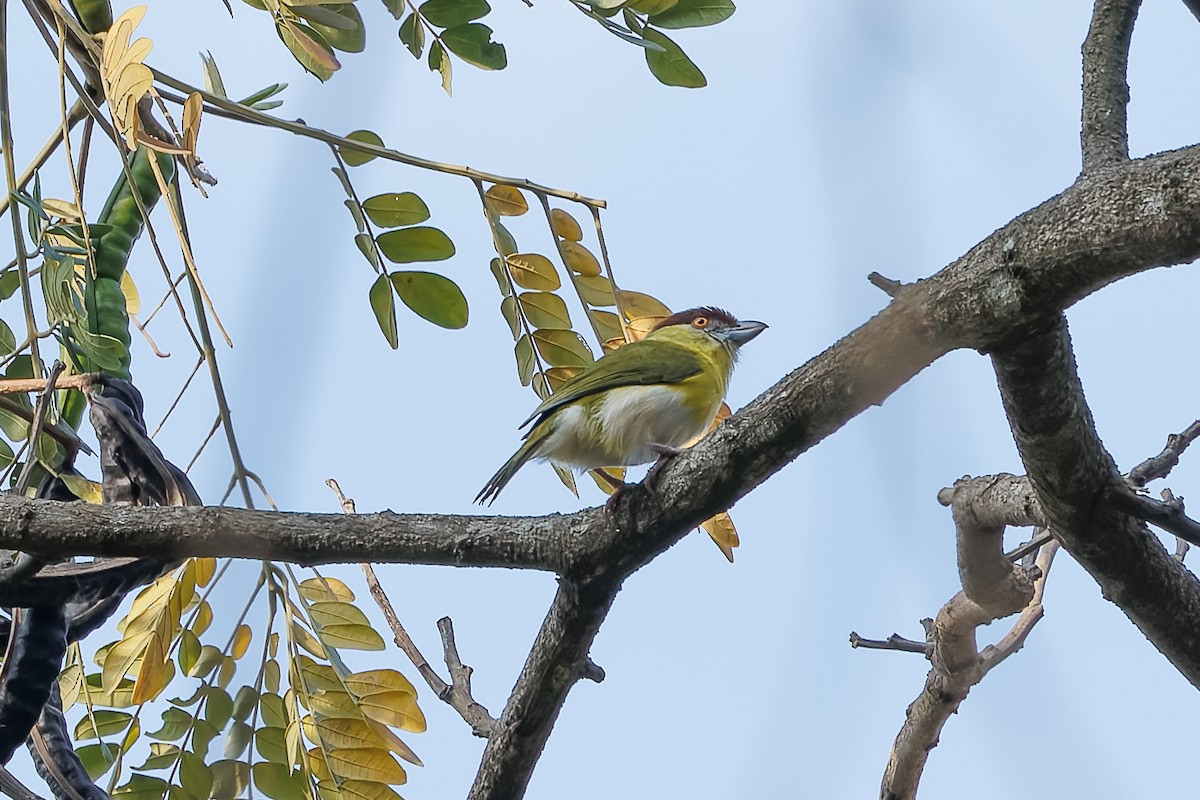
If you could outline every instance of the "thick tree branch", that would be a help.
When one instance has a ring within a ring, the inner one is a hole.
[[[1200,687],[1200,640],[1193,633],[1200,628],[1200,582],[1164,549],[1141,521],[1115,506],[1106,496],[1111,488],[1127,486],[1097,435],[1076,369],[1064,318],[1060,318],[1026,340],[996,352],[993,359],[1006,412],[1019,451],[1049,526],[1066,548],[1098,582],[1107,598],[1115,602],[1189,681]]]
[[[1084,172],[1120,163],[1128,159],[1127,111],[1129,90],[1126,78],[1129,47],[1140,0],[1097,0],[1088,34],[1082,48],[1083,72],[1083,90],[1081,138]]]
[[[592,580],[566,579],[562,581],[496,729],[490,735],[475,782],[469,795],[470,800],[517,798],[522,796],[569,690],[580,678],[589,676],[595,669],[588,659],[588,652],[619,588],[620,580],[609,573]]]
[[[1057,544],[1042,548],[1032,574],[1007,562],[1002,549],[1002,537],[960,530],[957,539],[959,563],[977,564],[990,560],[996,568],[974,577],[974,590],[992,602],[988,610],[972,600],[964,588],[940,609],[929,636],[931,668],[922,691],[907,710],[906,719],[894,743],[879,793],[882,800],[909,800],[914,797],[930,751],[937,745],[943,726],[976,684],[997,664],[1019,649],[1042,614],[1041,597]],[[997,645],[977,650],[976,628],[1022,610],[1012,628]],[[953,508],[956,527],[976,527],[971,507],[979,496],[965,492],[954,497]],[[1012,584],[1020,584],[1021,592],[1012,591]]]
[[[152,555],[176,558],[204,555],[275,560],[308,565],[370,561],[459,566],[508,567],[564,572],[571,545],[583,532],[581,515],[535,518],[377,513],[357,515],[269,512],[217,507],[155,508],[55,503],[0,493],[0,549],[12,549],[56,559],[71,554],[99,556],[133,556]]]

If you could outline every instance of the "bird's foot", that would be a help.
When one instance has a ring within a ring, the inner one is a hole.
[[[654,444],[650,447],[659,457],[648,471],[642,483],[651,493],[655,492],[655,486],[659,474],[669,461],[683,453],[684,449],[668,445]]]
[[[621,481],[620,484],[614,486],[614,489],[606,501],[604,507],[606,515],[611,519],[614,516],[617,500],[635,486]]]

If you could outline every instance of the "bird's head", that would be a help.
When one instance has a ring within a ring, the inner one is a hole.
[[[665,318],[652,329],[651,333],[675,326],[680,326],[701,335],[707,335],[736,353],[738,348],[751,340],[768,327],[765,323],[754,321],[740,322],[726,311],[715,307],[699,307],[680,312]]]

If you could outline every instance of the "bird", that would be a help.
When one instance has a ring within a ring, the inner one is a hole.
[[[681,453],[679,448],[707,431],[722,404],[740,348],[769,327],[760,321],[740,321],[722,309],[706,305],[666,316],[641,340],[625,344],[598,359],[566,382],[535,409],[519,428],[532,424],[520,448],[500,467],[474,499],[476,503],[490,505],[518,471],[529,460],[545,460],[562,467],[585,470],[636,465],[658,460],[649,477],[650,481],[668,457]],[[616,490],[625,485],[612,477]]]

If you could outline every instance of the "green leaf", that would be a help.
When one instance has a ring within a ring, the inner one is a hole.
[[[436,71],[440,72],[442,87],[447,94],[452,96],[452,68],[450,59],[441,42],[435,40],[429,50],[427,63],[431,71]]]
[[[365,49],[365,27],[361,17],[353,3],[344,3],[336,5],[308,6],[304,10],[322,9],[332,16],[323,23],[310,19],[315,30],[322,35],[331,47],[343,52],[358,53]],[[298,13],[300,8],[294,8]]]
[[[286,765],[291,763],[285,743],[285,729],[278,727],[260,728],[255,734],[255,749],[260,756],[267,761]]]
[[[0,320],[0,356],[7,356],[15,352],[16,346],[15,336],[10,327],[2,320]]]
[[[212,800],[232,800],[241,796],[249,784],[250,776],[250,767],[248,763],[226,759],[214,762],[211,766],[213,780],[211,794]]]
[[[162,724],[161,730],[145,734],[154,739],[166,741],[172,741],[180,739],[192,728],[194,721],[192,716],[187,712],[179,708],[168,708],[161,714]]]
[[[396,20],[399,20],[403,15],[407,7],[407,3],[406,0],[383,0],[384,5]]]
[[[418,195],[412,192],[386,193],[373,196],[363,202],[362,207],[372,222],[379,226],[388,228],[420,224],[429,219],[430,213],[426,204]]]
[[[662,52],[646,49],[645,54],[648,67],[654,76],[662,83],[666,85],[690,88],[699,88],[707,85],[707,80],[701,71],[675,42],[657,30],[647,28],[643,34],[645,39],[662,47]]]
[[[338,151],[344,162],[349,166],[359,166],[367,163],[376,158],[377,156],[353,149],[346,146],[339,146]],[[344,138],[384,148],[383,140],[376,134],[369,130],[357,130],[347,134]]]
[[[113,790],[113,797],[123,800],[160,800],[167,792],[169,785],[165,780],[160,778],[141,774],[133,774],[127,783]]]
[[[385,232],[377,237],[377,242],[385,256],[394,263],[406,263],[445,260],[456,254],[454,244],[446,234],[438,228],[420,226]]]
[[[680,0],[673,7],[658,14],[651,15],[648,20],[650,24],[661,28],[676,29],[707,26],[719,23],[732,16],[736,8],[732,0]]]
[[[399,39],[418,60],[423,53],[425,40],[425,32],[417,14],[412,13],[402,23],[399,29]]]
[[[444,328],[455,329],[465,327],[468,321],[468,304],[460,288],[452,281],[438,274],[419,271],[398,271],[391,274],[390,278],[397,294],[408,307],[425,319]]]
[[[441,40],[449,50],[467,62],[483,69],[492,70],[503,70],[507,65],[506,51],[503,45],[491,41],[492,29],[481,23],[469,23],[449,28],[442,33]]]
[[[379,276],[373,284],[369,292],[370,303],[380,328],[391,349],[398,349],[398,334],[395,313],[395,305],[391,286],[386,274]]]
[[[363,217],[362,211],[356,202],[348,198],[344,203],[354,220],[359,233],[365,232],[366,228],[365,220]]]
[[[115,762],[119,749],[117,745],[102,743],[82,746],[75,749],[75,751],[90,777],[95,780],[104,774]]]
[[[278,17],[276,24],[277,33],[299,63],[309,72],[322,81],[328,80],[341,65],[334,55],[328,43],[320,33],[305,25]]]
[[[575,331],[547,329],[535,331],[533,337],[539,351],[548,364],[555,366],[583,366],[592,362],[594,357],[582,338]]]
[[[226,725],[232,716],[233,702],[229,694],[221,688],[210,686],[204,711],[206,721],[219,731]]]
[[[451,28],[486,16],[492,10],[486,0],[429,0],[420,6],[420,13],[433,25],[443,28]]]
[[[523,292],[519,297],[529,323],[536,328],[563,329],[570,330],[572,326],[566,304],[560,297],[551,292]]]
[[[305,780],[302,771],[291,772],[289,767],[282,764],[266,762],[259,762],[252,765],[251,774],[255,787],[272,800],[305,800],[308,794]]]
[[[212,771],[196,753],[184,752],[181,758],[179,776],[184,795],[194,800],[208,800],[213,784],[213,778]]]
[[[205,89],[210,93],[223,97],[227,97],[227,93],[213,54],[209,51],[206,53],[200,53],[204,72]]]
[[[377,269],[379,268],[379,258],[375,246],[374,241],[367,233],[359,233],[354,238],[355,244],[371,265]]]
[[[16,270],[9,270],[0,275],[0,300],[6,299],[14,294],[20,286],[20,273]]]
[[[86,715],[76,724],[73,738],[77,740],[98,739],[119,734],[125,731],[133,717],[128,713],[117,711],[97,709],[90,715]]]
[[[524,386],[530,384],[535,366],[534,351],[530,336],[522,335],[515,345],[515,353],[520,383]]]
[[[178,745],[160,742],[153,742],[149,744],[150,754],[142,765],[134,768],[140,770],[154,770],[172,767],[178,760],[182,751]]]
[[[508,323],[514,340],[520,337],[522,329],[521,321],[518,312],[517,299],[511,295],[507,295],[502,299],[501,306],[502,315]]]

